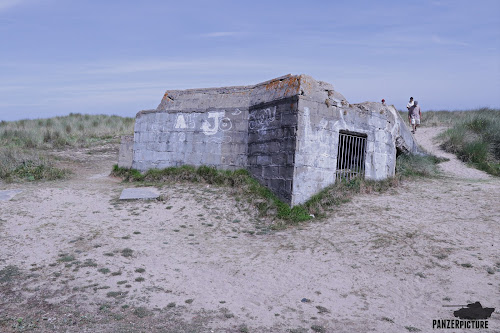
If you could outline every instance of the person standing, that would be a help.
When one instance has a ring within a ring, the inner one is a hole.
[[[408,115],[409,125],[412,126],[411,119],[411,109],[413,108],[414,104],[413,97],[410,97],[410,99],[406,107],[407,107],[408,113]]]
[[[420,125],[421,109],[419,105],[418,106],[418,101],[415,101],[413,106],[409,109],[411,109],[410,114],[411,112],[411,121],[412,129],[413,127],[412,133],[415,133],[418,125]]]

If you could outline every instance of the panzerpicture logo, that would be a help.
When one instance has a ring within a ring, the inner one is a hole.
[[[444,307],[462,307],[454,312],[453,310],[453,314],[457,319],[434,319],[432,323],[432,329],[488,329],[489,327],[488,319],[495,310],[495,308],[483,307],[480,302],[476,302],[465,305],[447,305]]]

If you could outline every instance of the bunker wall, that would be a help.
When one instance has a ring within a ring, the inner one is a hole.
[[[211,108],[203,112],[176,111],[172,110],[161,112],[147,112],[137,115],[134,137],[134,161],[132,167],[144,171],[153,168],[161,168],[186,165],[200,166],[204,165],[218,167],[224,169],[232,169],[245,168],[247,163],[247,146],[248,108]]]
[[[291,203],[296,139],[297,117],[297,97],[290,97],[268,103],[259,104],[250,108],[249,114],[248,131],[248,170],[260,183],[266,186],[281,199],[287,203]]]
[[[328,102],[300,96],[298,107],[298,115],[297,146],[295,160],[295,174],[293,182],[293,194],[292,205],[296,205],[304,202],[327,186],[335,183],[338,154],[339,136],[340,131],[344,131],[366,135],[366,152],[364,160],[365,178],[379,180],[394,176],[396,158],[395,135],[399,125],[389,108],[378,103],[369,106],[365,103],[358,105],[333,106]]]
[[[335,177],[338,137],[338,129],[335,128],[334,124],[336,120],[333,108],[328,108],[325,103],[321,103],[315,100],[300,98],[298,105],[298,121],[297,138],[293,187],[293,196],[292,205],[301,204],[325,187],[334,183]]]

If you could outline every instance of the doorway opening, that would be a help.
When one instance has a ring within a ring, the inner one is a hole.
[[[357,177],[364,178],[366,149],[366,144],[367,134],[357,133],[341,130],[339,134],[336,174],[336,179],[344,179],[348,181]]]

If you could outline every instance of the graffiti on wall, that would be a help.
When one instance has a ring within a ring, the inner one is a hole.
[[[220,111],[212,111],[208,112],[207,119],[201,120],[201,124],[200,128],[205,135],[210,136],[217,134],[220,131],[230,131],[233,125],[231,119],[225,116],[225,110]],[[198,114],[194,113],[190,114],[178,113],[175,120],[174,128],[182,130],[185,129],[196,129],[196,121]]]
[[[262,130],[267,128],[270,124],[276,120],[276,106],[270,108],[260,109],[251,111],[249,118],[249,129],[256,130]]]
[[[178,114],[176,118],[176,122],[175,123],[174,128],[179,129],[194,129],[196,126],[196,120],[197,114],[191,113],[193,114]]]
[[[221,131],[227,131],[232,128],[232,124],[231,120],[227,117],[225,117],[225,111],[224,110],[220,111],[214,111],[208,112],[208,119],[202,121],[201,129],[205,135],[213,135]]]

